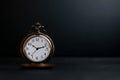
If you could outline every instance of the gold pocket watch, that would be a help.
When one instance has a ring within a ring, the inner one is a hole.
[[[32,25],[33,32],[27,35],[22,41],[20,48],[21,53],[23,57],[27,62],[28,60],[28,63],[26,64],[22,64],[23,67],[34,68],[49,68],[54,66],[53,64],[49,64],[48,62],[52,56],[54,52],[54,44],[51,38],[47,35],[42,32],[42,31],[46,30],[44,28],[44,26],[43,26],[39,23],[34,23],[36,24]]]

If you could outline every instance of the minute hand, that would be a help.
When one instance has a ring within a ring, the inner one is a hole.
[[[41,46],[43,47],[38,47],[37,50],[45,47],[46,46]]]

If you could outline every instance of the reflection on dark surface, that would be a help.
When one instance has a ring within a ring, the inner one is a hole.
[[[56,65],[56,67],[52,69],[42,69],[44,70],[38,69],[20,69],[20,64],[25,63],[20,58],[12,59],[8,58],[9,62],[7,60],[0,64],[0,79],[3,80],[7,80],[9,79],[16,80],[20,79],[25,80],[27,79],[32,80],[38,80],[42,79],[47,80],[64,80],[77,80],[75,79],[84,80],[104,80],[102,79],[109,80],[119,80],[120,78],[119,73],[120,75],[120,59],[118,58],[53,58],[51,61],[51,63],[55,63]],[[2,62],[2,59],[1,60]]]

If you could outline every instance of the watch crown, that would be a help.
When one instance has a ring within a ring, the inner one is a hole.
[[[39,33],[43,31],[45,32],[47,31],[43,28],[45,27],[43,26],[38,22],[36,22],[33,26],[32,24],[32,29],[33,27],[35,32],[36,31]]]
[[[42,27],[40,26],[42,25],[38,22],[34,24],[33,23],[32,27],[37,29],[38,28]]]
[[[42,25],[38,22],[33,25],[37,26],[41,26]]]

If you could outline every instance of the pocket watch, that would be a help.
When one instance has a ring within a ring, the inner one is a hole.
[[[52,40],[47,34],[43,33],[44,32],[45,32],[44,26],[43,26],[39,23],[38,22],[33,25],[32,26],[32,33],[31,33],[26,36],[25,37],[22,41],[20,48],[21,53],[23,57],[28,63],[26,64],[22,64],[23,67],[40,68],[47,68],[55,66],[52,64],[48,64],[48,62],[52,56],[54,52],[54,44]]]

